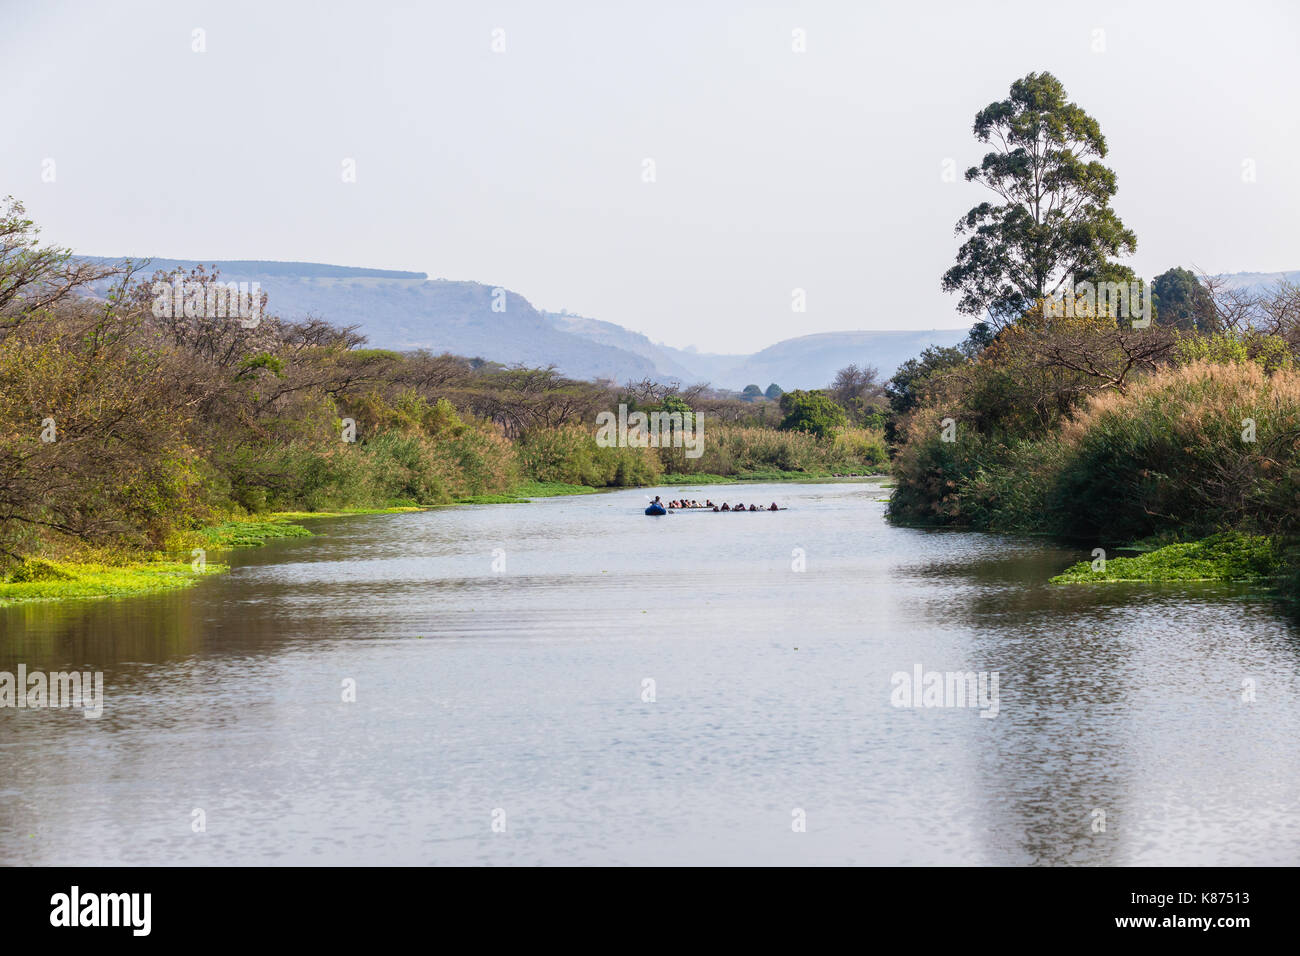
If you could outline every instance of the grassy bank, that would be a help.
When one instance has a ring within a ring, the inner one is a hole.
[[[228,571],[228,565],[205,561],[201,571],[192,562],[176,561],[158,556],[150,559],[126,552],[96,552],[93,560],[30,558],[11,567],[0,583],[0,608],[31,601],[128,596],[192,586],[204,577]],[[428,509],[419,505],[398,505],[387,507],[362,507],[315,511],[285,511],[246,517],[235,517],[193,532],[174,534],[169,542],[169,550],[181,552],[197,549],[214,552],[261,546],[271,540],[310,537],[315,533],[297,522],[310,519],[406,513]],[[538,497],[590,494],[600,489],[563,483],[530,481],[517,484],[509,495],[465,497],[454,504],[485,503],[524,503]]]
[[[742,474],[726,475],[705,473],[691,474],[664,474],[659,481],[658,485],[703,485],[769,482],[830,482],[852,479],[858,480],[887,477],[880,473],[850,475],[827,473],[811,473],[799,471],[757,471]]]
[[[1226,532],[1195,542],[1170,544],[1131,558],[1119,557],[1096,562],[1082,561],[1051,579],[1053,584],[1091,584],[1109,582],[1215,582],[1267,581],[1279,575],[1283,568],[1283,558],[1276,544],[1267,537]]]
[[[466,496],[457,500],[452,504],[481,504],[526,503],[536,498],[593,494],[603,489],[587,485],[558,482],[528,481],[513,488],[510,492],[502,494]]]
[[[66,559],[31,557],[11,566],[0,583],[0,607],[31,601],[128,596],[188,587],[205,577],[227,571],[229,565],[208,561],[206,553],[261,546],[271,539],[310,537],[313,533],[290,519],[331,516],[326,514],[298,512],[245,519],[233,519],[192,532],[174,535],[169,542],[170,557],[160,553],[148,556],[112,550],[88,551],[85,556],[73,551]],[[191,553],[192,560],[174,560],[174,553]]]
[[[218,550],[261,546],[271,539],[305,537],[312,536],[312,532],[300,525],[290,523],[287,519],[278,516],[263,520],[234,521],[203,529],[199,533],[207,549]],[[303,515],[303,517],[323,517],[326,515]]]
[[[228,570],[224,564],[209,563],[201,570],[196,570],[191,563],[160,561],[138,561],[115,564],[29,560],[17,566],[5,581],[0,581],[0,607],[31,601],[122,596],[169,590],[191,586],[204,577]]]

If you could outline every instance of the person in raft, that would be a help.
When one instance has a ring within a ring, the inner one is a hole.
[[[777,511],[779,510],[777,505],[774,501],[767,510],[770,511]]]

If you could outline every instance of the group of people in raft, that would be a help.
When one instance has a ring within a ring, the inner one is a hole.
[[[746,506],[741,503],[730,507],[725,501],[720,506],[707,499],[704,503],[693,500],[674,500],[665,505],[657,495],[652,504],[671,509],[710,509],[715,512],[725,512],[734,511],[739,512],[776,511],[780,510],[775,502],[766,508],[752,504]]]

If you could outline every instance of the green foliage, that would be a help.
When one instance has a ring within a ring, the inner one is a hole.
[[[1136,540],[1167,533],[1209,534],[1226,527],[1255,532],[1293,531],[1300,516],[1300,373],[1285,368],[1270,375],[1255,363],[1222,365],[1199,362],[1138,380],[1127,392],[1094,396],[1075,416],[1042,434],[1017,438],[970,428],[959,431],[955,442],[943,442],[939,422],[946,413],[940,406],[924,408],[910,419],[905,443],[893,461],[898,486],[891,502],[891,515],[904,521],[953,523],[1006,531],[1044,531],[1103,543]]]
[[[862,474],[881,470],[887,465],[888,455],[882,433],[861,429],[843,429],[833,436],[820,439],[805,431],[782,432],[767,428],[732,425],[709,425],[705,431],[701,455],[695,459],[683,457],[680,449],[659,449],[666,463],[665,476],[717,475],[748,478],[761,473],[776,475],[798,473],[807,476],[822,476],[848,472]]]
[[[1108,205],[1117,190],[1115,173],[1100,162],[1108,151],[1097,121],[1068,99],[1063,85],[1050,73],[1031,73],[1012,84],[1008,98],[991,104],[977,114],[973,130],[981,143],[997,145],[965,178],[990,188],[1001,201],[980,203],[958,223],[958,232],[969,236],[959,250],[956,264],[942,277],[945,291],[960,293],[959,310],[978,317],[990,312],[998,322],[1009,321],[1071,280],[1114,280],[1132,275],[1111,261],[1113,256],[1135,252],[1136,240]]]
[[[773,382],[767,388],[764,392],[764,396],[768,399],[774,401],[780,398],[784,391],[779,385]]]
[[[31,561],[22,564],[5,579],[0,579],[0,607],[31,601],[128,595],[187,587],[195,583],[204,576],[224,572],[227,566],[209,562],[203,571],[195,571],[190,564],[159,561],[138,561],[112,564],[45,562],[41,571],[23,570]]]
[[[1276,542],[1266,537],[1230,532],[1223,532],[1195,542],[1171,544],[1133,558],[1119,557],[1105,560],[1104,569],[1093,570],[1092,562],[1083,560],[1050,580],[1055,584],[1118,582],[1122,581],[1145,582],[1246,581],[1272,578],[1282,570],[1282,555]]]
[[[281,358],[271,354],[263,353],[253,356],[249,356],[241,360],[238,364],[238,377],[245,377],[256,371],[263,370],[270,372],[275,378],[285,378],[285,361]]]
[[[50,561],[38,559],[27,559],[17,564],[8,575],[7,580],[13,583],[23,583],[51,581],[73,580],[75,576],[71,572]]]
[[[1156,312],[1155,320],[1164,326],[1184,331],[1213,332],[1217,325],[1212,297],[1193,272],[1182,267],[1175,267],[1156,277],[1152,285],[1152,299]]]
[[[742,394],[746,401],[752,401],[763,396],[763,391],[757,384],[751,384],[744,387]]]
[[[1223,365],[1248,362],[1257,364],[1267,372],[1295,366],[1289,343],[1279,335],[1265,334],[1252,329],[1242,333],[1223,332],[1204,335],[1180,335],[1176,341],[1175,352],[1180,365],[1200,361]]]
[[[827,437],[836,429],[848,423],[843,409],[828,395],[820,390],[796,390],[782,394],[780,401],[780,407],[785,416],[779,426],[782,431],[801,431],[817,437]]]
[[[900,365],[883,389],[892,411],[896,417],[908,413],[920,404],[926,385],[936,376],[949,369],[963,366],[970,360],[960,349],[952,347],[927,347],[918,358],[910,359]]]
[[[529,498],[566,496],[592,494],[599,490],[588,486],[553,482],[525,481],[513,489],[513,493],[519,496]]]
[[[523,436],[517,446],[522,473],[532,480],[595,487],[626,486],[652,484],[662,471],[657,449],[629,447],[601,447],[597,445],[594,433],[581,426],[574,425],[562,428],[533,430]]]
[[[834,461],[844,463],[839,465],[832,465],[838,470],[851,470],[857,472],[863,469],[874,471],[883,469],[889,464],[889,452],[881,428],[870,428],[858,429],[841,429],[833,438],[832,453]]]
[[[312,532],[302,526],[274,519],[263,521],[234,521],[202,529],[201,533],[208,549],[219,550],[261,546],[271,539],[307,537],[312,536]]]
[[[948,416],[939,409],[925,408],[909,421],[905,442],[895,457],[892,468],[898,484],[891,498],[889,513],[895,519],[920,524],[965,524],[973,521],[966,503],[966,484],[983,466],[997,461],[999,446],[971,429],[958,432],[956,441],[944,441],[942,419]]]

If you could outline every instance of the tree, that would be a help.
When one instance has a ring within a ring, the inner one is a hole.
[[[1050,424],[1055,414],[1063,414],[1075,408],[1087,394],[1110,390],[1124,393],[1139,373],[1155,371],[1169,359],[1175,343],[1168,329],[1159,326],[1136,331],[1119,320],[1112,310],[1079,311],[1075,315],[1045,319],[1038,308],[1029,310],[985,352],[983,358],[1038,392],[1031,405],[1049,411],[1042,419]]]
[[[25,206],[11,195],[0,201],[0,338],[30,317],[37,316],[66,299],[74,297],[92,283],[122,274],[130,268],[130,262],[122,268],[97,266],[75,259],[70,249],[40,244],[40,230],[25,215]]]
[[[764,394],[767,399],[775,401],[783,394],[783,389],[777,384],[773,382],[769,384]]]
[[[887,402],[882,387],[878,381],[878,371],[875,367],[852,364],[839,370],[829,389],[829,394],[845,411],[849,419],[856,424],[874,427],[883,427]]]
[[[796,390],[782,394],[780,401],[780,407],[785,416],[778,427],[782,430],[808,432],[819,438],[832,434],[835,428],[845,425],[847,421],[844,411],[831,397],[821,390]]]
[[[919,357],[908,360],[901,365],[885,385],[883,391],[894,415],[899,416],[909,412],[920,403],[923,387],[930,379],[946,370],[966,364],[968,357],[960,348],[931,346],[925,349]]]
[[[971,328],[966,339],[956,347],[970,358],[975,358],[994,342],[997,331],[989,321],[977,321]]]
[[[1198,280],[1194,273],[1184,268],[1175,267],[1156,277],[1152,287],[1152,299],[1156,309],[1157,320],[1161,325],[1186,331],[1212,332],[1216,325],[1214,307],[1209,291]]]
[[[662,402],[661,411],[671,414],[679,414],[685,427],[694,427],[695,413],[690,404],[684,399],[677,395],[670,395]]]
[[[746,385],[742,393],[746,401],[753,401],[763,396],[762,389],[755,384]]]
[[[988,315],[999,329],[1022,314],[1036,302],[1061,293],[1067,285],[1086,280],[1096,282],[1129,281],[1133,272],[1111,258],[1136,251],[1136,239],[1108,205],[1117,190],[1115,173],[1098,161],[1107,155],[1106,143],[1097,121],[1068,99],[1063,85],[1051,73],[1031,73],[1011,85],[1009,98],[989,105],[976,115],[973,131],[980,142],[997,146],[978,165],[967,170],[965,180],[980,183],[996,193],[999,201],[980,203],[958,222],[956,233],[969,236],[958,251],[956,264],[943,275],[943,290],[960,293],[959,310],[974,316]]]

